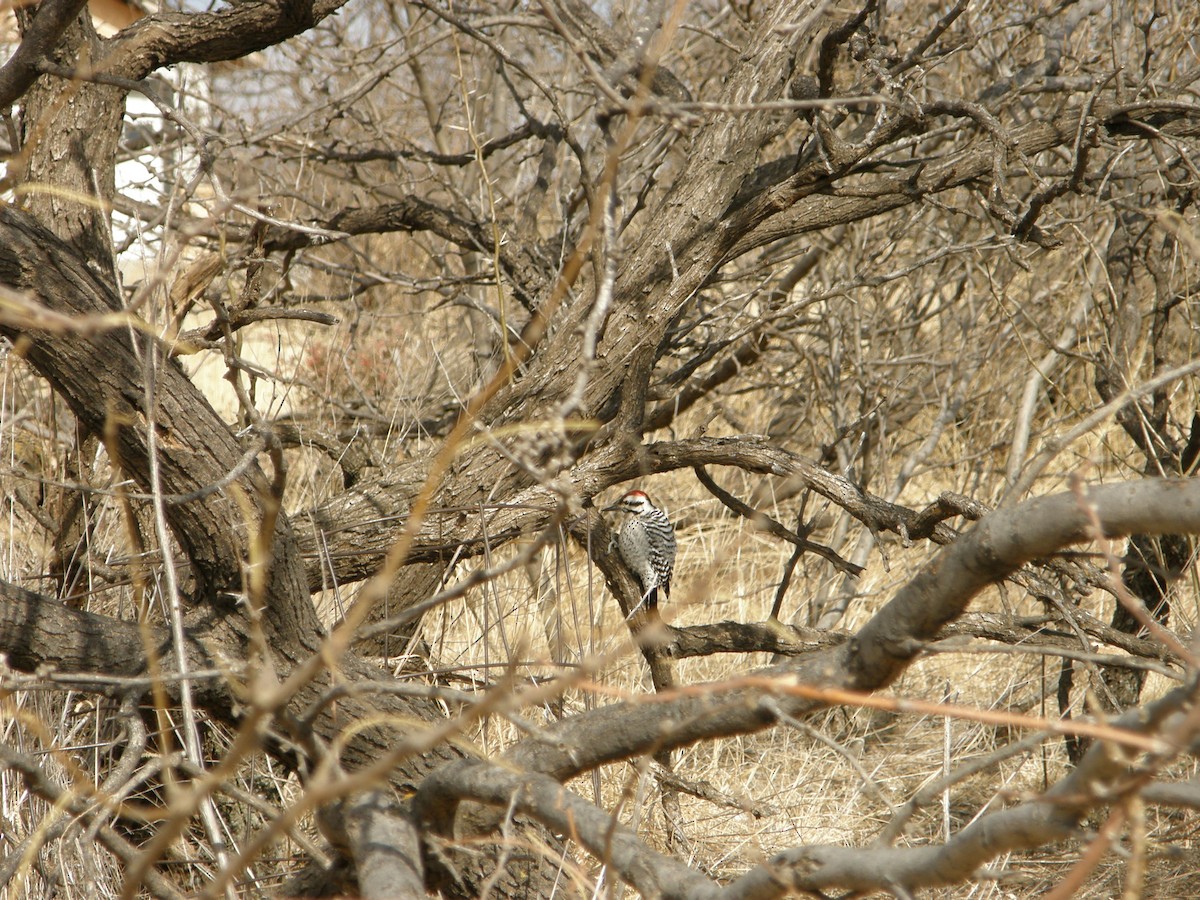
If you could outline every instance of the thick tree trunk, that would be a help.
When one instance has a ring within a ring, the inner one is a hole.
[[[75,249],[94,271],[111,283],[116,279],[109,214],[115,191],[115,158],[124,112],[125,92],[117,87],[72,81],[50,74],[40,76],[21,99],[21,158],[24,164],[17,189],[28,212]],[[99,52],[100,44],[89,16],[77,16],[49,55],[48,63],[68,72],[87,67]],[[20,22],[26,32],[40,7],[21,7]]]

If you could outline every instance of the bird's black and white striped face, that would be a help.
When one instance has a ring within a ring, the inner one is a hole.
[[[646,493],[635,488],[623,495],[618,502],[604,509],[608,511],[614,511],[636,515],[645,514],[655,508]]]

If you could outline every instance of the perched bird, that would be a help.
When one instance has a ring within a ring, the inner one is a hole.
[[[625,565],[641,584],[644,601],[649,609],[657,608],[658,588],[662,588],[665,599],[669,599],[670,585],[676,553],[676,541],[673,527],[665,512],[654,506],[645,492],[636,489],[626,492],[618,502],[604,509],[620,513],[623,519],[616,538],[617,549]]]

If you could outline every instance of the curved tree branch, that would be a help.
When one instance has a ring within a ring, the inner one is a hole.
[[[344,6],[347,0],[237,0],[218,11],[190,13],[160,12],[140,19],[106,42],[106,52],[96,65],[97,72],[139,81],[159,68],[180,63],[201,63],[234,60],[283,42],[309,29]]]
[[[554,489],[540,484],[523,489],[501,504],[468,503],[478,484],[474,483],[443,493],[441,509],[435,509],[415,540],[408,561],[433,561],[453,549],[470,556],[498,543],[542,529],[558,505],[559,491],[565,485],[574,496],[589,500],[610,487],[640,477],[701,465],[730,466],[757,473],[798,478],[807,487],[835,503],[874,531],[887,531],[906,537],[927,535],[935,544],[951,543],[958,533],[943,522],[930,527],[921,513],[864,492],[855,484],[762,439],[749,436],[702,438],[648,444],[631,453],[613,443],[595,451],[560,476],[564,482]],[[379,476],[369,475],[317,508],[295,515],[298,537],[309,564],[309,584],[316,589],[324,583],[320,565],[324,560],[341,583],[371,576],[408,514],[408,499],[418,484],[423,469],[420,461],[412,461]],[[459,527],[448,541],[447,520],[462,521],[465,509],[481,511],[470,527]]]
[[[423,783],[414,800],[414,814],[443,836],[450,837],[459,801],[469,800],[503,808],[509,807],[528,815],[583,845],[597,858],[614,867],[624,880],[641,892],[643,896],[686,899],[712,896],[717,886],[700,873],[671,856],[653,851],[632,831],[616,822],[610,814],[590,803],[548,776],[512,771],[505,766],[480,760],[464,760],[440,769]]]
[[[531,311],[534,303],[548,287],[547,265],[530,246],[519,242],[503,241],[498,251],[494,244],[492,229],[481,226],[429,201],[413,196],[399,202],[369,209],[346,209],[320,224],[322,231],[349,236],[378,233],[428,231],[465,250],[484,253],[489,256],[497,253],[505,273],[516,284],[518,297],[526,308]],[[264,244],[266,251],[289,251],[326,243],[333,239],[275,227],[268,232]]]
[[[758,510],[741,501],[722,488],[708,475],[703,466],[694,466],[693,471],[706,489],[729,509],[767,531],[793,544],[796,548],[814,553],[829,562],[837,570],[847,575],[858,576],[863,572],[862,567],[845,560],[829,547],[810,541]]]
[[[916,173],[863,179],[852,194],[843,197],[823,190],[825,179],[816,187],[801,173],[769,188],[736,212],[728,225],[740,236],[723,257],[722,262],[733,260],[752,249],[786,237],[808,233],[873,217],[989,175],[994,169],[996,148],[986,141],[972,149],[956,150],[941,162],[923,165]],[[1175,136],[1200,135],[1200,106],[1168,97],[1155,101],[1124,104],[1098,101],[1094,113],[1098,128],[1110,139],[1142,138],[1139,122],[1155,121],[1155,127]],[[1073,144],[1079,125],[1079,114],[1072,109],[1052,119],[1033,122],[1011,131],[1011,150],[1028,157],[1049,149]]]

